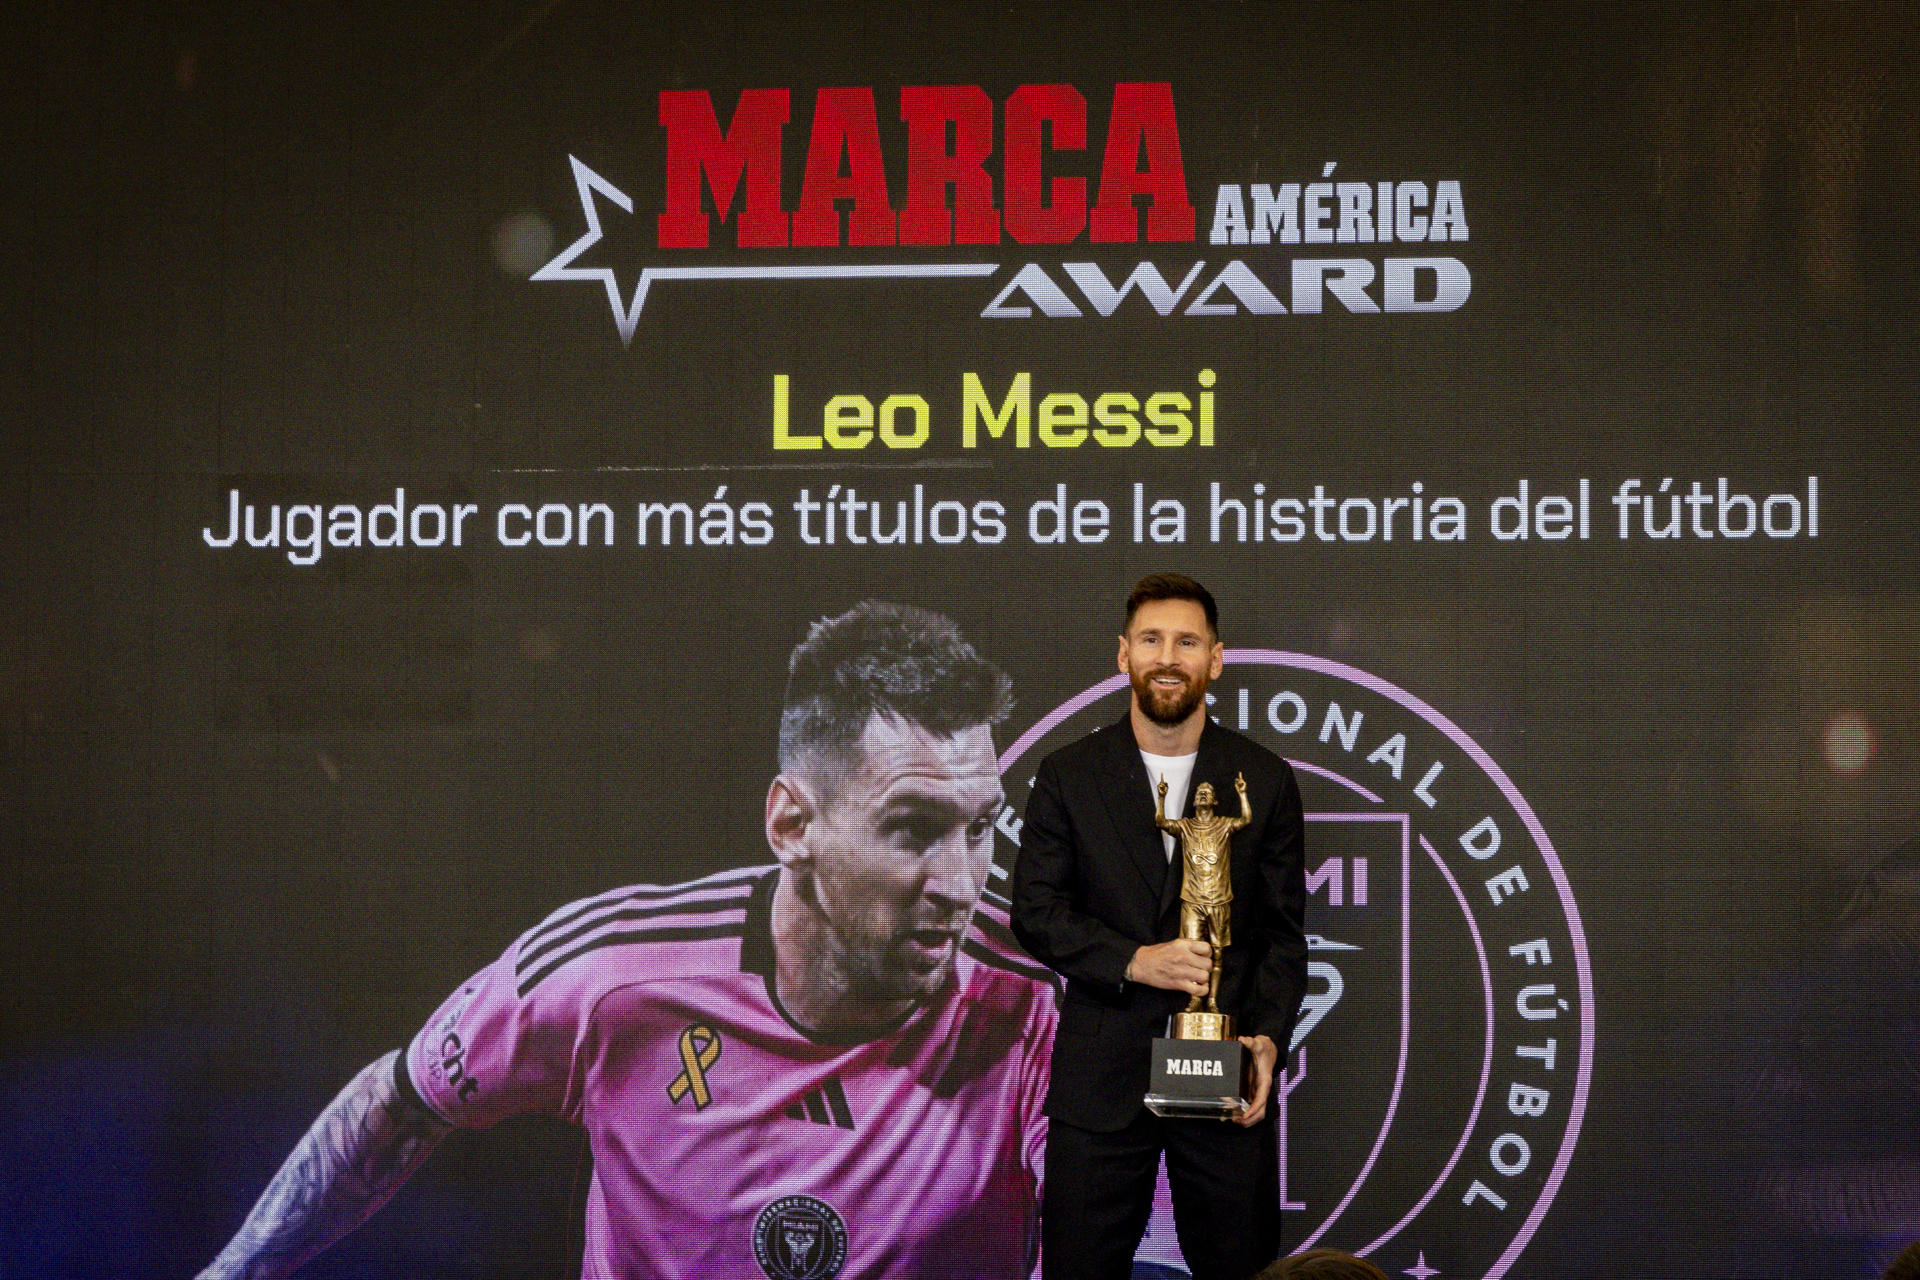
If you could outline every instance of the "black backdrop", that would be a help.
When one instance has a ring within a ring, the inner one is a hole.
[[[1295,6],[774,9],[574,2],[519,6],[41,6],[13,14],[6,58],[6,448],[0,466],[0,827],[7,868],[0,1137],[7,1274],[181,1275],[211,1258],[306,1121],[356,1067],[406,1038],[447,990],[555,904],[592,892],[768,860],[759,827],[786,653],[812,619],[874,594],[947,611],[1013,676],[1020,702],[1002,748],[1109,673],[1118,599],[1140,572],[1179,566],[1222,596],[1228,647],[1293,656],[1230,666],[1217,712],[1295,692],[1311,719],[1274,745],[1308,766],[1322,814],[1360,804],[1333,764],[1427,826],[1403,886],[1445,929],[1411,960],[1411,1055],[1459,1068],[1406,1094],[1383,1222],[1460,1138],[1425,1256],[1447,1274],[1865,1276],[1920,1228],[1911,984],[1920,512],[1912,497],[1916,23],[1902,6]],[[1098,177],[1116,83],[1169,84],[1197,239],[1172,242],[742,249],[717,217],[709,251],[656,247],[667,153],[660,93],[706,90],[724,127],[742,89],[788,88],[782,201],[795,207],[819,88],[871,86],[892,206],[906,202],[902,85],[981,85],[1001,124],[1018,85],[1072,83],[1088,102],[1088,150],[1049,152],[1047,175]],[[566,1132],[527,1123],[450,1145],[381,1218],[313,1267],[313,1274],[556,1275],[573,1267],[582,1153]],[[1458,183],[1468,235],[1440,243],[1209,244],[1222,189],[1323,181]],[[960,440],[963,376],[976,373],[997,406],[1022,371],[1034,393],[1198,393],[1213,370],[1215,443],[1116,448]],[[388,504],[474,504],[463,547],[218,547],[229,504]],[[1464,538],[1334,537],[1273,541],[1214,540],[1213,484],[1223,497],[1335,501],[1458,498]],[[655,280],[625,344],[598,281],[530,278],[588,232],[571,156],[633,205],[594,198],[604,238],[570,263],[608,269],[629,300],[644,268],[992,264],[986,277]],[[869,498],[1002,504],[999,542],[807,545],[792,503],[838,485]],[[1445,257],[1472,279],[1454,310],[1375,314],[1297,305],[1294,260]],[[790,377],[793,432],[817,433],[828,394],[925,396],[930,437],[916,450],[776,450],[773,379]],[[770,508],[766,545],[638,545],[637,504],[714,499]],[[1552,935],[1562,1057],[1551,1075],[1529,1071],[1512,943]],[[603,502],[615,516],[615,545],[502,546],[500,509]],[[1496,498],[1576,493],[1590,490],[1589,536],[1498,538]],[[1064,269],[1086,261],[1116,283],[1148,261],[1172,284],[1206,263],[1169,315],[1136,292],[1102,317]],[[1111,507],[1104,541],[1036,542],[1030,511],[1059,492]],[[1290,314],[1186,312],[1228,261],[1242,260]],[[982,315],[1028,263],[1080,302],[1078,318]],[[1483,1123],[1462,1126],[1484,995],[1499,1009]],[[1133,488],[1186,506],[1183,541],[1135,540]],[[1351,1100],[1320,1076],[1297,1103],[1302,1134],[1343,1132]],[[1413,770],[1441,757],[1479,808],[1419,810]],[[1391,1058],[1391,983],[1342,1035]],[[1513,856],[1481,864],[1458,840],[1493,815]],[[1367,758],[1399,715],[1409,736],[1404,780]],[[1553,1086],[1548,1115],[1514,1118],[1509,1081]],[[1734,495],[1792,495],[1748,538]],[[1480,883],[1513,861],[1532,886],[1506,905]],[[1309,928],[1335,938],[1343,918],[1322,886]],[[1373,717],[1345,750],[1327,704]],[[1477,1178],[1512,1204],[1458,1203]],[[1326,822],[1326,855],[1361,856]],[[1614,503],[1628,480],[1659,505]]]

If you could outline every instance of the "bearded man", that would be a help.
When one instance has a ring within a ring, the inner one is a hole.
[[[1190,577],[1158,573],[1142,580],[1128,597],[1117,662],[1131,683],[1128,715],[1045,758],[1032,785],[1013,882],[1011,923],[1027,952],[1066,977],[1045,1110],[1050,1122],[1042,1210],[1042,1263],[1045,1280],[1125,1277],[1149,1216],[1158,1164],[1164,1151],[1181,1250],[1196,1280],[1245,1280],[1278,1256],[1280,1235],[1275,1130],[1268,1103],[1277,1061],[1288,1041],[1306,983],[1302,801],[1287,762],[1206,716],[1205,693],[1225,662],[1214,597]],[[1180,936],[1181,876],[1172,836],[1156,828],[1157,784],[1166,779],[1166,814],[1180,813],[1191,788],[1223,793],[1240,775],[1246,824],[1231,834],[1229,861],[1234,892],[1218,980],[1219,1007],[1239,1018],[1256,1070],[1254,1097],[1235,1123],[1155,1116],[1145,1108],[1151,1043],[1187,999],[1206,993],[1215,959],[1212,943]]]

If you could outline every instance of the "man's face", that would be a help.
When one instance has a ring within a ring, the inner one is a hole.
[[[833,957],[855,990],[880,1003],[929,998],[948,980],[964,932],[987,879],[993,845],[993,825],[1004,798],[990,731],[984,724],[939,737],[916,724],[876,716],[869,720],[847,771],[814,785],[815,809],[805,835],[814,902],[827,928]]]
[[[1119,643],[1118,668],[1128,675],[1136,705],[1153,722],[1170,728],[1187,720],[1202,705],[1206,689],[1222,670],[1224,650],[1208,626],[1204,610],[1198,602],[1186,600],[1162,600],[1145,602],[1136,611]]]

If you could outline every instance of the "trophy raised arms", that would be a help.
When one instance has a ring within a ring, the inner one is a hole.
[[[1230,836],[1250,823],[1252,816],[1244,774],[1236,775],[1235,788],[1240,800],[1241,813],[1237,818],[1214,814],[1214,793],[1210,783],[1200,783],[1193,796],[1192,816],[1168,820],[1163,809],[1168,785],[1163,777],[1157,786],[1156,824],[1161,830],[1173,834],[1180,845],[1182,860],[1181,916],[1179,937],[1211,943],[1212,961],[1207,992],[1193,995],[1186,1012],[1220,1013],[1217,1001],[1224,949],[1231,943],[1230,919],[1232,896],[1230,865]]]

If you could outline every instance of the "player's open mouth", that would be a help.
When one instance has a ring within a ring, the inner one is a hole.
[[[943,952],[951,946],[956,936],[955,931],[945,928],[925,928],[912,931],[908,936],[911,943],[917,948],[929,953]]]

